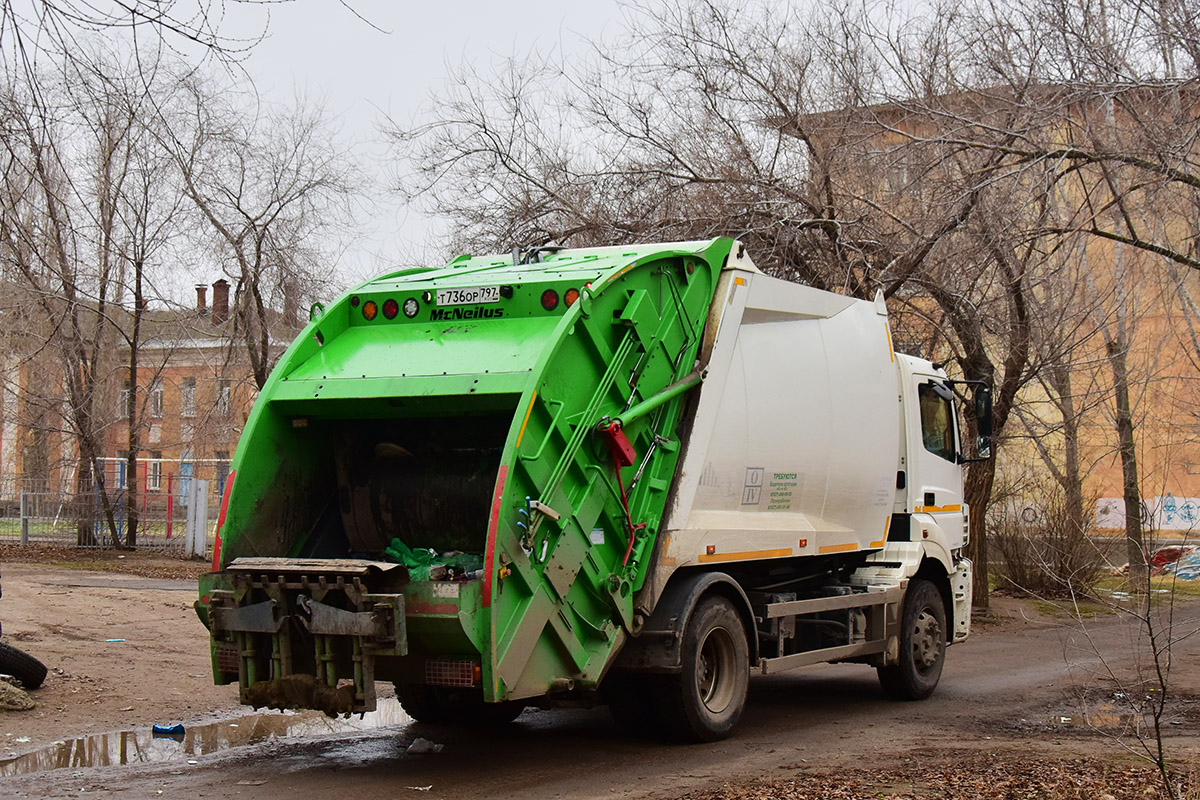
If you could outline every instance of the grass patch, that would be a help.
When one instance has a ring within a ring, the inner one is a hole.
[[[109,561],[93,560],[82,560],[80,561],[53,561],[49,562],[50,566],[72,570],[85,571],[120,572],[125,565]]]

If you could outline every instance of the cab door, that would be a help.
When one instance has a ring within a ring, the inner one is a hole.
[[[914,374],[917,420],[910,419],[910,452],[916,468],[910,495],[913,513],[930,516],[944,534],[947,545],[951,550],[961,548],[965,543],[963,494],[960,439],[952,391],[942,377]]]

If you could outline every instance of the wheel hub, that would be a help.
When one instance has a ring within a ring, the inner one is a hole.
[[[717,628],[709,632],[700,649],[699,656],[697,683],[701,702],[713,713],[720,713],[729,705],[733,694],[732,671],[736,668],[732,641],[727,631],[722,628]]]
[[[941,654],[941,634],[940,625],[936,617],[927,609],[923,609],[916,619],[912,640],[913,659],[915,664],[922,670],[928,670],[936,664]]]

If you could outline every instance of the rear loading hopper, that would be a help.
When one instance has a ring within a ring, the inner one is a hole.
[[[647,578],[681,450],[680,430],[690,389],[703,379],[698,358],[718,281],[736,243],[726,239],[699,244],[535,253],[526,259],[460,258],[441,270],[403,270],[359,286],[326,309],[285,353],[255,404],[234,459],[220,518],[213,573],[204,577],[198,608],[212,631],[212,664],[218,683],[239,682],[242,702],[279,707],[317,707],[332,713],[372,709],[375,679],[393,681],[407,706],[425,718],[467,706],[501,715],[520,709],[522,699],[596,687],[635,622],[634,597]]]

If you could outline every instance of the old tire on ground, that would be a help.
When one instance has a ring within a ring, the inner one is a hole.
[[[900,664],[878,667],[878,677],[886,694],[894,700],[921,700],[930,696],[936,688],[943,668],[946,646],[946,615],[942,596],[935,585],[927,580],[915,579],[909,583],[902,614],[899,647]]]
[[[524,710],[524,704],[518,701],[507,701],[496,703],[487,703],[466,690],[456,690],[419,684],[397,683],[395,687],[397,696],[402,707],[417,722],[432,724],[482,725],[503,725],[513,722]]]
[[[663,731],[672,738],[687,741],[714,741],[728,736],[736,725],[744,708],[749,680],[748,642],[741,617],[731,602],[723,597],[712,595],[702,599],[689,619],[683,635],[680,675],[664,676],[656,691],[657,708]]]
[[[47,674],[47,669],[39,660],[19,649],[0,641],[0,674],[11,675],[19,680],[27,689],[36,689],[41,686]]]

